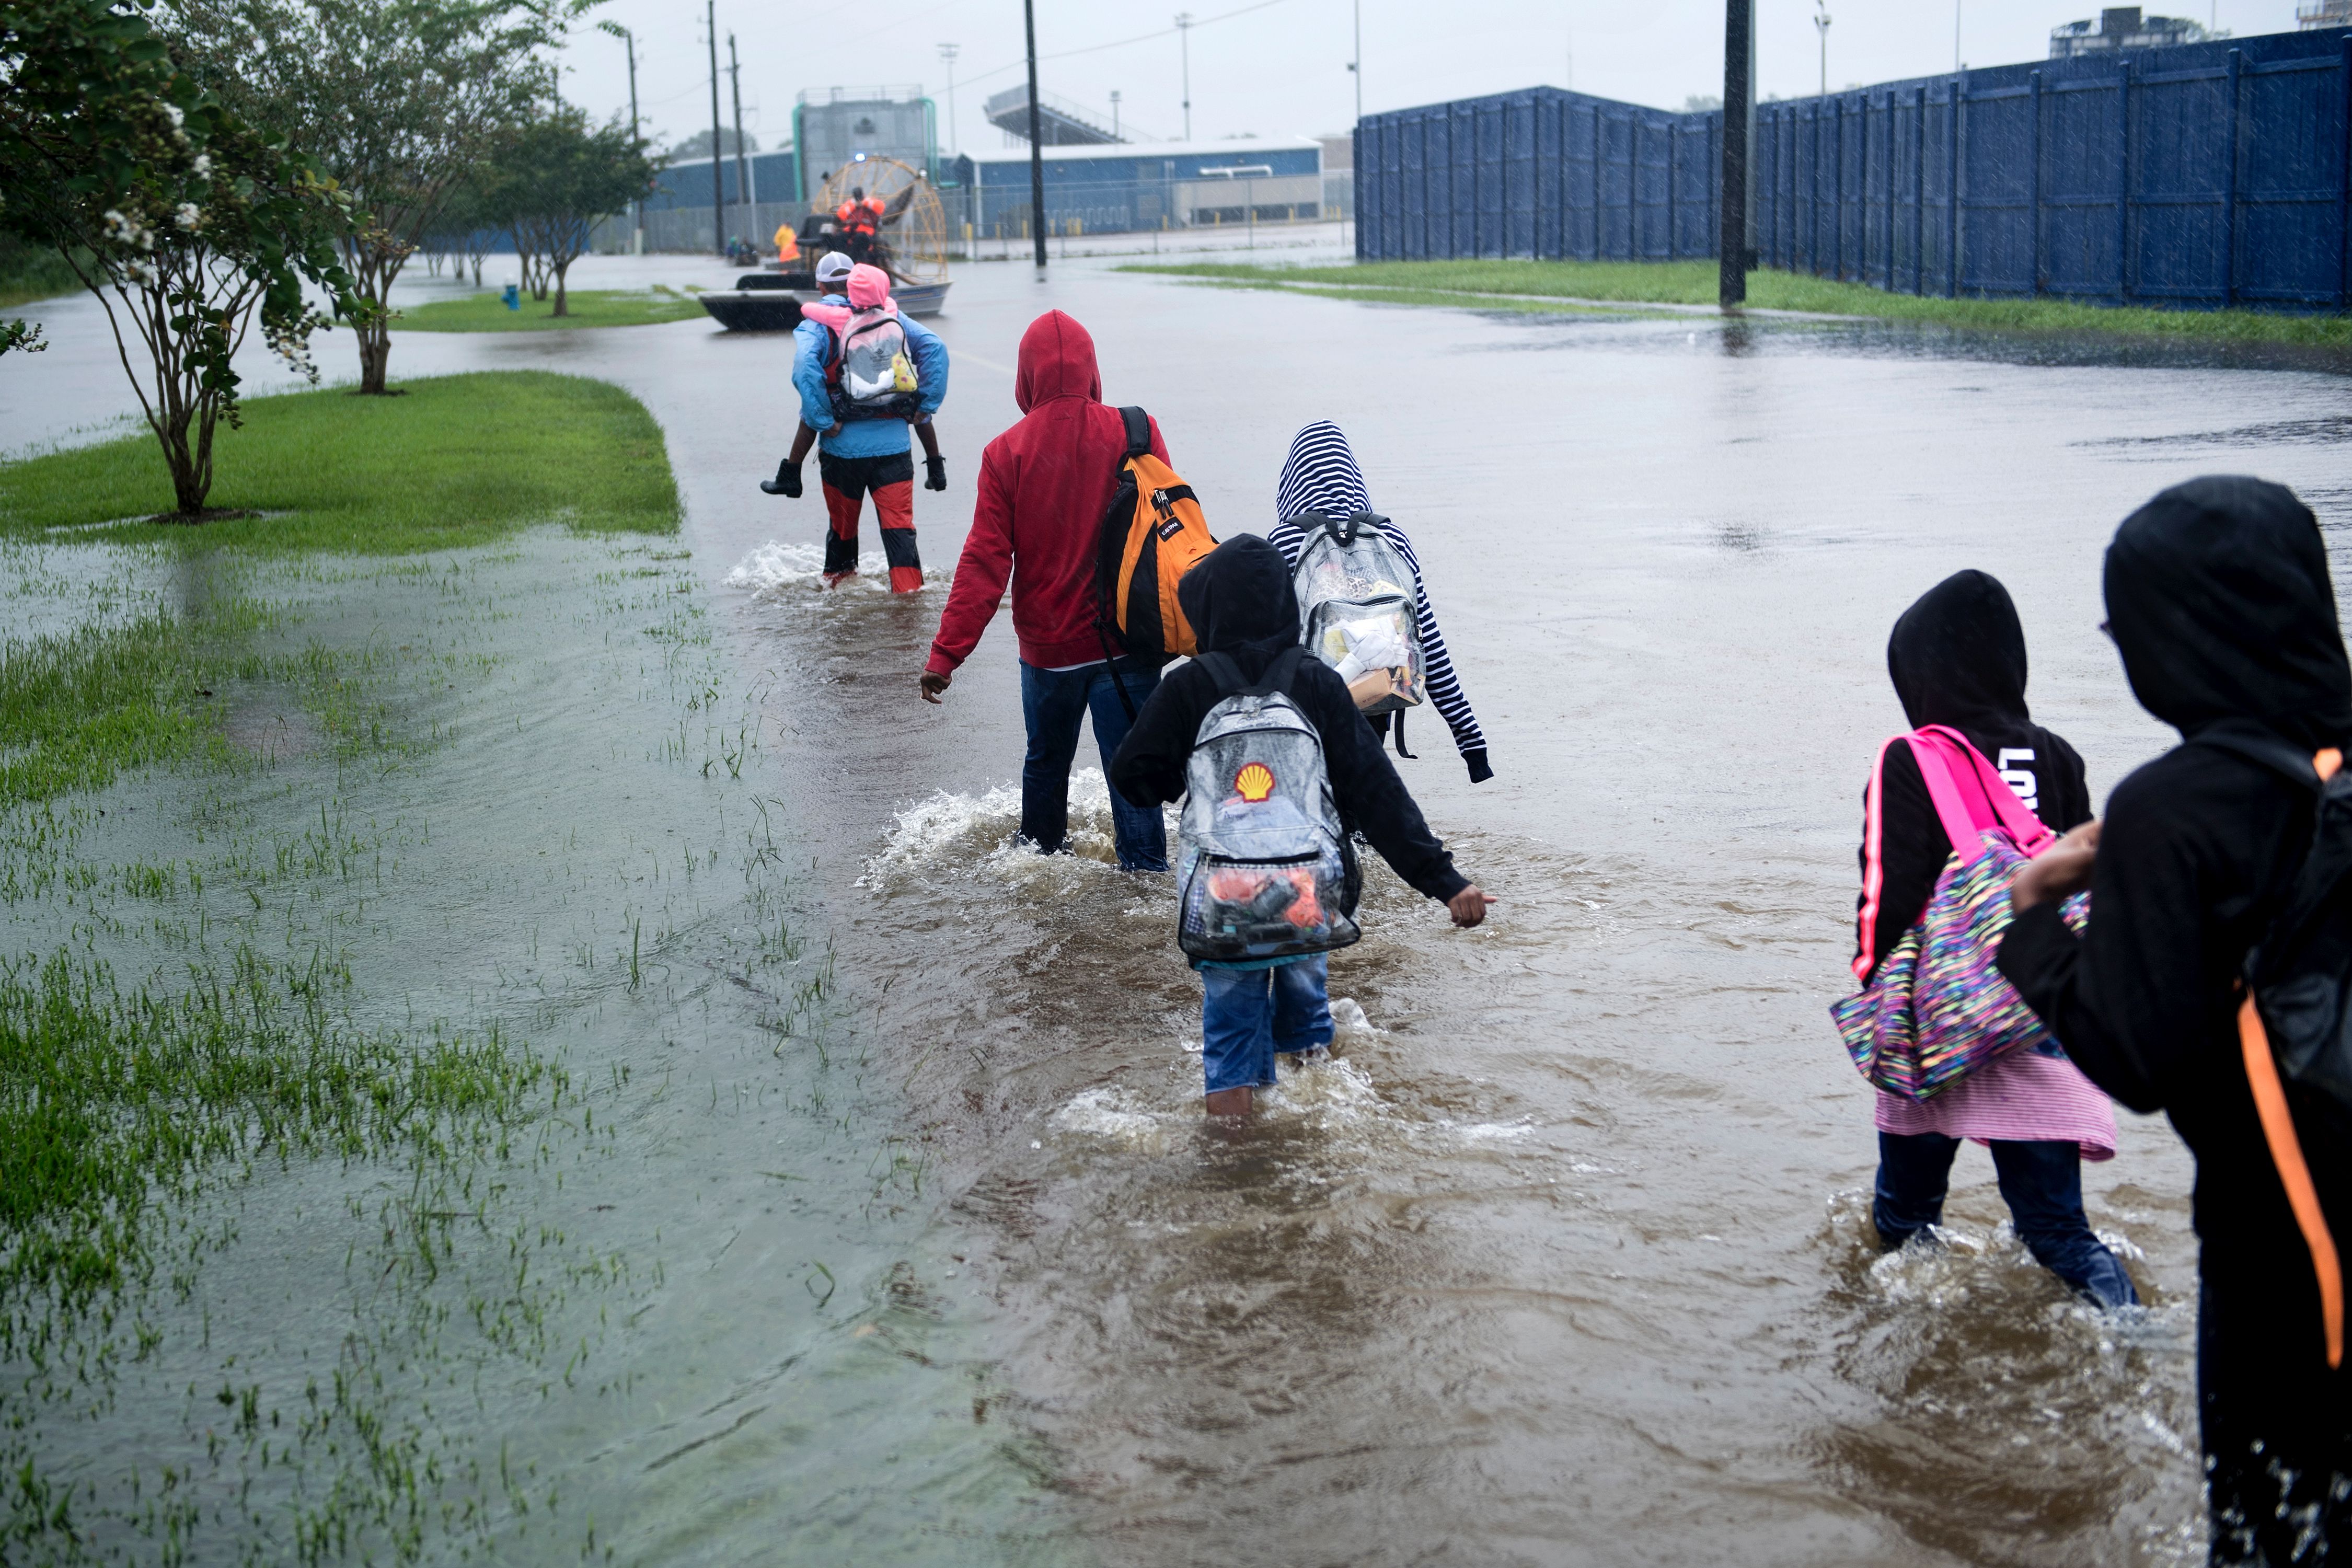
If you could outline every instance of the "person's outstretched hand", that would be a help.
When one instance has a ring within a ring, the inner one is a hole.
[[[2095,819],[2070,830],[2053,846],[2013,874],[2011,884],[2012,911],[2020,913],[2042,902],[2063,899],[2090,887],[2103,824]]]
[[[1454,926],[1462,928],[1473,928],[1482,923],[1490,906],[1497,901],[1494,897],[1486,894],[1475,884],[1465,888],[1446,902]]]
[[[924,700],[935,704],[940,703],[940,696],[951,684],[951,676],[948,674],[927,671],[921,675],[919,681],[920,692]]]

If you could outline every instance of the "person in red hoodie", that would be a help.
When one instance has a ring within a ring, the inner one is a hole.
[[[1096,626],[1095,560],[1100,525],[1127,450],[1124,423],[1117,408],[1102,402],[1093,339],[1076,320],[1056,309],[1033,321],[1020,343],[1014,388],[1023,418],[988,445],[982,457],[973,520],[920,686],[924,700],[936,703],[982,637],[1011,579],[1027,743],[1023,770],[1020,836],[1043,854],[1066,847],[1068,781],[1081,722],[1089,713],[1105,770],[1159,679],[1159,668],[1125,655],[1110,660]],[[1166,870],[1165,830],[1159,810],[1133,805],[1111,793],[1118,866],[1124,870]],[[1168,455],[1156,420],[1151,426],[1151,451],[1164,462]]]

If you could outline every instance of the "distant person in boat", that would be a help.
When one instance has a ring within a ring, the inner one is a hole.
[[[1020,343],[1013,391],[1024,418],[988,445],[982,460],[973,519],[919,689],[925,701],[938,702],[995,615],[1010,580],[1027,745],[1022,773],[1021,838],[1044,854],[1066,846],[1069,778],[1082,725],[1089,717],[1105,771],[1131,724],[1127,702],[1140,707],[1159,683],[1158,667],[1124,655],[1108,662],[1096,622],[1096,557],[1102,524],[1124,466],[1129,438],[1120,411],[1103,402],[1093,340],[1075,318],[1052,310],[1031,323]],[[1111,803],[1118,865],[1125,870],[1166,870],[1165,831],[1160,810],[1135,806],[1113,793]],[[1156,420],[1150,423],[1150,451],[1165,463],[1169,457]]]
[[[773,238],[780,266],[787,266],[802,258],[796,226],[788,219],[775,232]]]
[[[893,593],[919,592],[923,581],[912,516],[913,468],[906,430],[910,424],[925,449],[926,489],[945,490],[945,468],[932,419],[948,389],[949,354],[939,337],[896,309],[886,272],[835,253],[825,256],[816,270],[824,299],[805,307],[796,332],[793,382],[801,395],[802,416],[790,453],[764,490],[792,498],[802,494],[801,465],[821,429],[820,472],[830,521],[823,576],[829,588],[857,574],[863,499],[873,495]]]

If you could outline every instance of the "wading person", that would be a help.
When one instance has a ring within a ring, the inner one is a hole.
[[[1110,764],[1114,791],[1143,809],[1183,797],[1184,864],[1179,871],[1181,942],[1203,979],[1203,1085],[1209,1115],[1247,1114],[1256,1089],[1276,1083],[1276,1055],[1321,1051],[1333,1036],[1327,1001],[1327,951],[1354,940],[1355,869],[1343,814],[1412,887],[1447,906],[1457,927],[1479,925],[1493,900],[1455,870],[1336,672],[1308,656],[1299,642],[1299,607],[1286,563],[1267,541],[1245,534],[1220,545],[1182,576],[1177,592],[1202,653],[1160,682]]]
[[[1021,837],[1042,853],[1059,853],[1066,843],[1068,781],[1081,725],[1089,716],[1106,772],[1131,721],[1128,702],[1140,708],[1159,681],[1158,666],[1126,655],[1108,660],[1097,623],[1096,569],[1101,526],[1119,479],[1129,442],[1120,411],[1102,402],[1093,340],[1073,318],[1054,310],[1031,323],[1020,343],[1014,393],[1024,418],[989,444],[982,457],[972,521],[920,686],[923,698],[936,703],[977,645],[1011,582],[1027,744],[1022,776]],[[1111,801],[1118,865],[1125,870],[1165,870],[1168,861],[1160,812],[1131,805],[1114,791]],[[1155,420],[1150,426],[1151,454],[1166,462],[1167,449]]]
[[[829,522],[824,573],[828,588],[858,572],[860,522],[865,497],[872,494],[893,592],[919,592],[923,580],[912,515],[913,465],[907,434],[910,425],[925,449],[926,489],[945,490],[945,468],[931,419],[946,395],[950,359],[944,344],[919,322],[901,316],[890,296],[888,274],[833,251],[820,260],[815,273],[825,298],[804,308],[796,330],[793,381],[800,398],[800,424],[789,454],[763,491],[795,498],[803,493],[801,468],[810,446],[823,431],[819,463]]]
[[[1405,531],[1390,519],[1372,513],[1367,486],[1346,437],[1335,424],[1319,420],[1302,428],[1294,438],[1277,483],[1276,524],[1266,536],[1296,572],[1310,531],[1327,519],[1340,522],[1361,517],[1393,546],[1412,574],[1412,591],[1421,653],[1421,677],[1426,699],[1447,725],[1474,784],[1492,777],[1486,740],[1457,677],[1422,577],[1417,555]],[[1376,735],[1388,736],[1391,712],[1370,715]],[[1398,746],[1402,751],[1402,713],[1398,718]]]
[[[2279,1081],[2269,1042],[2241,1023],[2242,966],[2279,910],[2312,834],[2317,772],[2299,779],[2228,746],[2234,742],[2296,761],[2352,744],[2352,689],[2326,552],[2312,514],[2284,488],[2247,478],[2205,478],[2164,491],[2122,523],[2104,563],[2107,623],[2135,697],[2186,742],[2131,773],[2114,791],[2105,815],[2020,871],[2011,885],[2017,914],[2000,948],[1999,965],[2093,1080],[2135,1111],[2165,1111],[2197,1160],[2192,1216],[2200,1238],[2199,1396],[2215,1563],[2340,1563],[2352,1552],[2352,1391],[2330,1357],[2331,1331],[2340,1337],[2343,1278],[2332,1238],[2322,1247],[2297,1220],[2298,1194],[2337,1238],[2352,1238],[2352,1118],[2329,1096],[2290,1083],[2275,1101],[2257,1095]],[[2058,919],[2058,900],[2085,884],[2093,889],[2091,923],[2079,939]],[[2265,1100],[2284,1124],[2275,1144],[2261,1107]]]
[[[2092,816],[2084,764],[2071,744],[2032,721],[2025,700],[2027,653],[2021,624],[2006,587],[1984,572],[1962,571],[1932,588],[1897,619],[1886,649],[1889,674],[1915,734],[1886,744],[1866,791],[1854,973],[1865,984],[1924,914],[1958,847],[1945,820],[1956,803],[1935,799],[1915,745],[1925,743],[1943,789],[2005,790],[2053,833],[2074,827]],[[2080,1162],[2113,1158],[2116,1137],[2111,1104],[2049,1037],[2008,1051],[1924,1100],[1877,1089],[1875,1116],[1880,1155],[1873,1215],[1882,1247],[1892,1251],[1940,1223],[1952,1163],[1963,1140],[1987,1143],[2017,1235],[2038,1261],[2082,1296],[2105,1308],[2137,1303],[2137,1291],[2118,1261],[2090,1230],[2081,1199]],[[1986,766],[1951,745],[1955,732]]]

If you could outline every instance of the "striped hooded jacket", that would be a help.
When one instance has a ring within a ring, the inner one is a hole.
[[[1339,519],[1371,510],[1366,483],[1343,432],[1329,421],[1318,421],[1303,427],[1294,438],[1277,486],[1277,522],[1266,536],[1295,572],[1307,539],[1297,520],[1315,511]],[[1424,660],[1423,678],[1433,705],[1448,725],[1474,784],[1492,777],[1486,740],[1459,682],[1428,596],[1413,546],[1402,529],[1383,517],[1378,526],[1414,572],[1417,617]]]

